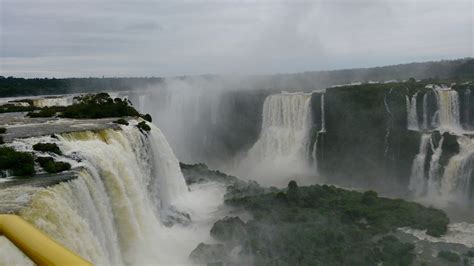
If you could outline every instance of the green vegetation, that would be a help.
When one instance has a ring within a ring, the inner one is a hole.
[[[449,251],[441,251],[438,253],[438,257],[450,262],[459,262],[461,261],[461,257],[456,253]]]
[[[248,187],[251,191],[247,191],[240,181],[228,187],[225,203],[237,211],[242,210],[250,213],[253,219],[245,223],[238,218],[225,218],[216,222],[211,230],[211,235],[223,243],[225,256],[221,256],[220,262],[232,262],[230,252],[237,246],[242,246],[240,257],[251,256],[257,265],[411,265],[415,257],[413,244],[401,241],[391,233],[402,227],[409,227],[424,230],[430,235],[439,236],[446,232],[449,220],[444,212],[417,204],[398,199],[391,199],[379,197],[376,192],[368,191],[364,193],[346,190],[326,185],[319,185],[300,187],[292,180],[286,190],[267,189],[261,188],[259,194],[255,184]],[[213,261],[202,252],[211,253],[213,245],[201,246],[201,249],[194,250],[191,257],[198,258],[200,263]],[[241,196],[232,192],[237,186]]]
[[[33,144],[33,149],[37,151],[46,152],[51,152],[60,155],[62,155],[62,153],[57,144],[53,143],[38,143],[34,145]]]
[[[75,98],[78,102],[69,106],[54,106],[37,109],[28,113],[27,115],[34,118],[41,117],[51,117],[58,116],[64,118],[86,119],[87,118],[91,119],[115,117],[123,117],[127,116],[138,117],[140,116],[139,112],[132,107],[129,101],[118,98],[112,99],[108,93],[99,93],[97,94],[88,94],[83,96],[79,96]]]
[[[152,118],[150,114],[147,114],[140,116],[145,120],[151,123],[152,122]]]
[[[262,79],[262,84],[256,84],[261,86],[272,87],[279,91],[292,87],[296,87],[306,91],[314,90],[315,84],[319,84],[323,88],[336,84],[347,84],[355,81],[372,80],[405,80],[411,77],[418,79],[436,78],[445,79],[455,79],[474,78],[474,61],[471,57],[466,59],[448,60],[433,62],[413,63],[371,68],[328,71],[318,71],[290,74],[272,75]],[[78,92],[121,91],[139,88],[145,88],[151,85],[157,85],[164,81],[162,78],[155,77],[147,78],[66,78],[62,79],[50,78],[36,78],[30,79],[0,76],[0,97],[40,95],[55,94],[62,94]],[[210,79],[215,78],[214,76],[203,76],[203,78]],[[181,77],[180,79],[187,79],[187,77]]]
[[[474,258],[474,250],[468,250],[470,251],[466,252],[465,256],[469,257]]]
[[[45,171],[49,173],[57,173],[71,169],[71,165],[69,163],[63,162],[59,162],[55,161],[52,157],[38,157],[36,160]]]
[[[52,117],[56,116],[59,112],[65,109],[66,108],[62,107],[56,106],[58,107],[44,107],[38,110],[33,111],[28,113],[27,116],[34,118],[43,118]]]
[[[0,170],[5,171],[11,171],[13,175],[18,176],[29,176],[35,174],[34,165],[34,160],[33,156],[29,153],[16,151],[12,148],[8,147],[0,147]]]
[[[97,118],[118,117],[131,116],[136,117],[141,116],[130,104],[127,100],[123,100],[119,98],[112,99],[107,93],[100,93],[98,94],[89,94],[84,96],[78,97],[79,103],[71,105],[66,107],[60,116],[60,117],[71,118]]]
[[[138,123],[137,126],[139,129],[144,131],[148,132],[152,129],[151,128],[145,121],[141,121],[143,122]]]
[[[180,162],[180,166],[187,184],[190,185],[195,183],[216,182],[220,182],[226,184],[233,184],[239,180],[236,177],[228,175],[219,171],[215,170],[210,170],[207,165],[202,163],[196,164],[186,164]]]
[[[38,108],[33,106],[17,106],[13,104],[3,104],[5,105],[0,105],[0,113],[4,113],[19,112],[27,112],[35,110],[39,109]]]
[[[114,122],[114,123],[124,125],[129,125],[128,121],[124,119],[119,119],[115,121]]]

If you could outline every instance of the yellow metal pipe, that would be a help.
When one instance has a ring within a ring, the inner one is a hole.
[[[45,265],[91,266],[92,264],[62,246],[28,223],[18,216],[9,214],[2,214],[0,217],[0,234],[6,237],[22,251],[27,256],[36,264],[40,266]]]

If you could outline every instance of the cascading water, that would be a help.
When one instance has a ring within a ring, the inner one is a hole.
[[[326,132],[325,123],[325,103],[324,98],[325,94],[323,92],[321,95],[321,104],[320,102],[321,110],[321,128],[319,132],[317,132],[315,141],[314,142],[312,149],[311,157],[314,168],[318,171],[317,156],[317,151],[319,138],[321,133],[325,133]]]
[[[187,263],[187,256],[196,245],[198,240],[184,237],[184,235],[193,236],[194,231],[181,231],[179,224],[170,228],[163,226],[164,215],[179,215],[187,211],[193,218],[193,211],[189,209],[189,201],[194,202],[199,199],[189,199],[189,193],[177,161],[163,135],[156,127],[150,124],[151,130],[148,134],[142,133],[134,126],[123,126],[121,130],[108,129],[97,132],[77,132],[59,135],[59,140],[48,137],[47,142],[57,142],[64,154],[61,159],[72,163],[77,172],[77,179],[37,191],[28,205],[20,210],[20,215],[59,242],[97,265],[121,265]],[[39,141],[32,138],[30,145]],[[175,251],[175,247],[181,247],[179,251]]]
[[[426,185],[425,166],[425,162],[427,155],[428,151],[431,147],[431,134],[423,134],[421,140],[419,151],[414,160],[412,167],[409,189],[413,192],[415,196],[420,196],[426,192]]]
[[[436,106],[437,108],[433,115],[429,115],[428,108],[428,93],[423,94],[422,111],[422,125],[418,126],[417,103],[417,94],[413,95],[411,99],[406,95],[407,123],[407,128],[411,130],[427,130],[432,128],[446,130],[456,131],[461,129],[460,120],[460,105],[458,92],[446,87],[434,87],[433,91],[436,98]],[[468,115],[469,105],[468,102],[465,108]]]
[[[435,90],[438,102],[438,120],[437,126],[442,129],[460,129],[460,109],[458,92],[457,91],[445,88],[440,88]]]
[[[74,102],[74,96],[60,96],[62,97],[57,96],[59,97],[54,97],[37,99],[33,99],[32,102],[34,106],[39,107],[59,106],[68,106],[73,104]]]
[[[470,108],[470,104],[471,90],[467,88],[464,94],[464,109],[465,125],[469,128],[471,123]]]
[[[439,184],[439,193],[441,197],[460,202],[468,202],[473,199],[474,187],[473,188],[474,180],[474,140],[468,137],[458,137],[458,141],[460,144],[460,152],[451,158],[445,169],[443,176]]]
[[[309,173],[309,163],[307,158],[309,145],[308,140],[311,121],[311,115],[310,106],[311,94],[301,93],[284,93],[268,96],[265,100],[263,108],[263,118],[261,134],[258,140],[248,152],[247,156],[241,164],[242,168],[256,170],[246,174],[254,177],[279,176],[283,178],[283,176],[288,177],[292,175],[301,175]],[[264,183],[267,181],[274,185],[279,182],[274,179],[270,180],[258,180]],[[283,183],[277,185],[287,185],[287,180],[281,180]]]
[[[412,96],[411,101],[409,97],[410,96],[406,96],[406,102],[407,116],[408,114],[407,121],[407,125],[409,130],[419,130],[418,120],[417,109],[417,102],[416,104],[417,98],[417,93]]]
[[[422,125],[424,130],[427,130],[429,128],[428,119],[428,95],[426,92],[423,96],[423,106],[422,104],[423,110],[423,125]]]
[[[167,137],[170,144],[179,160],[183,162],[204,162],[208,163],[203,147],[205,147],[211,139],[212,127],[218,123],[219,116],[218,112],[219,103],[222,91],[204,80],[199,80],[192,83],[177,79],[166,79],[164,83],[160,86],[143,91],[136,97],[131,97],[134,104],[142,113],[148,113],[152,115],[155,125],[156,123]]]
[[[326,132],[325,121],[325,103],[324,99],[325,95],[324,92],[321,96],[321,128],[320,132],[322,133]]]

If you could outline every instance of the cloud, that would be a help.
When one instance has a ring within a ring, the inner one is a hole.
[[[0,0],[0,75],[30,76],[161,76],[212,73],[269,73],[371,66],[414,61],[473,56],[473,12],[473,4],[471,0],[449,1],[407,0],[263,1],[178,1],[42,0]]]

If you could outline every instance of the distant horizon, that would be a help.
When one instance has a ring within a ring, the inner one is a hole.
[[[262,74],[244,74],[222,73],[206,73],[198,74],[166,76],[105,76],[107,75],[99,76],[69,76],[65,77],[43,76],[44,77],[36,76],[32,76],[28,77],[22,76],[10,76],[4,75],[1,72],[0,75],[5,78],[11,77],[15,78],[34,79],[85,79],[89,78],[94,79],[108,78],[112,79],[117,78],[117,79],[124,78],[138,79],[142,78],[146,79],[147,78],[164,78],[162,79],[171,78],[196,77],[209,76],[223,77],[228,76],[243,76],[241,77],[256,76],[258,77],[265,76],[288,75],[304,73],[321,72],[343,71],[346,70],[359,70],[380,68],[404,65],[415,64],[433,63],[446,61],[450,61],[469,60],[474,59],[474,56],[465,56],[467,57],[450,58],[429,60],[425,61],[414,61],[382,65],[368,66],[363,66],[347,68],[324,69],[314,70],[307,70],[295,72],[286,72]]]
[[[191,1],[149,0],[129,1],[89,0],[74,1],[66,0],[1,0],[0,5],[0,73],[5,76],[37,77],[144,76],[190,76],[212,73],[223,75],[265,75],[277,73],[296,73],[308,71],[355,68],[398,64],[402,62],[430,61],[442,58],[459,58],[474,55],[474,5],[472,0],[339,0],[297,1],[275,0],[239,1]]]

